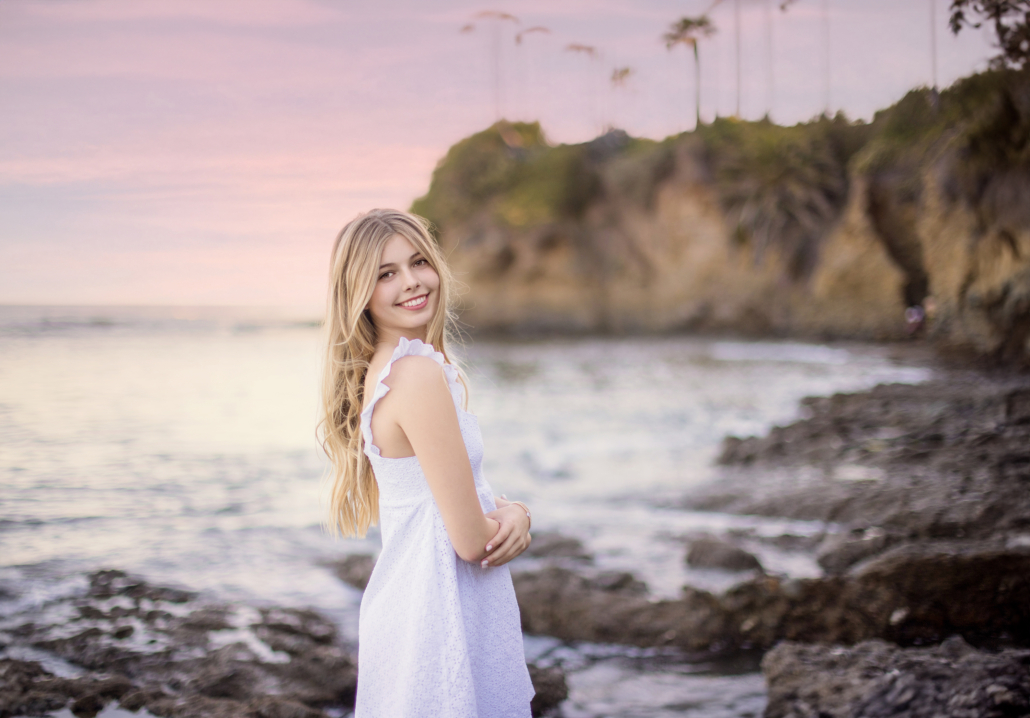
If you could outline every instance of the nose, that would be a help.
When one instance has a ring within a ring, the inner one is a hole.
[[[405,268],[402,274],[405,289],[408,290],[416,288],[421,285],[415,273],[411,268]]]

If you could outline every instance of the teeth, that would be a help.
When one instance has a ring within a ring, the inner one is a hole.
[[[416,306],[424,302],[427,297],[423,296],[401,303],[401,306],[405,307],[409,307]]]

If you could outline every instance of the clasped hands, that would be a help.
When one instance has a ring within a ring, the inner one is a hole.
[[[497,509],[486,514],[488,518],[495,520],[499,523],[498,531],[485,547],[487,555],[480,564],[483,568],[503,565],[515,558],[528,548],[531,542],[529,530],[532,521],[522,506],[513,503],[502,497],[495,497]]]

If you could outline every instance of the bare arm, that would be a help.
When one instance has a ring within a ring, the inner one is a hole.
[[[427,482],[442,516],[449,537],[457,555],[465,561],[480,562],[487,556],[485,545],[498,533],[499,522],[484,515],[477,494],[468,454],[459,427],[457,413],[442,368],[432,358],[412,356],[400,359],[394,365],[389,378],[391,413],[410,443],[426,477]]]
[[[497,533],[487,545],[488,561],[488,566],[500,566],[514,559],[529,547],[531,540],[529,532],[530,526],[530,519],[522,507],[501,497],[495,497],[497,509],[486,514],[488,518],[496,519],[500,523],[500,527]]]

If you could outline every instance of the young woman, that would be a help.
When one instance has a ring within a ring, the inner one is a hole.
[[[329,335],[323,387],[322,442],[332,462],[331,525],[345,535],[364,535],[370,525],[380,521],[383,547],[360,604],[356,718],[528,718],[534,692],[525,663],[519,613],[506,563],[528,547],[531,516],[524,504],[494,497],[482,474],[482,439],[475,416],[466,411],[465,381],[447,354],[452,278],[422,218],[395,210],[372,210],[349,223],[339,234],[332,252],[327,326]]]

